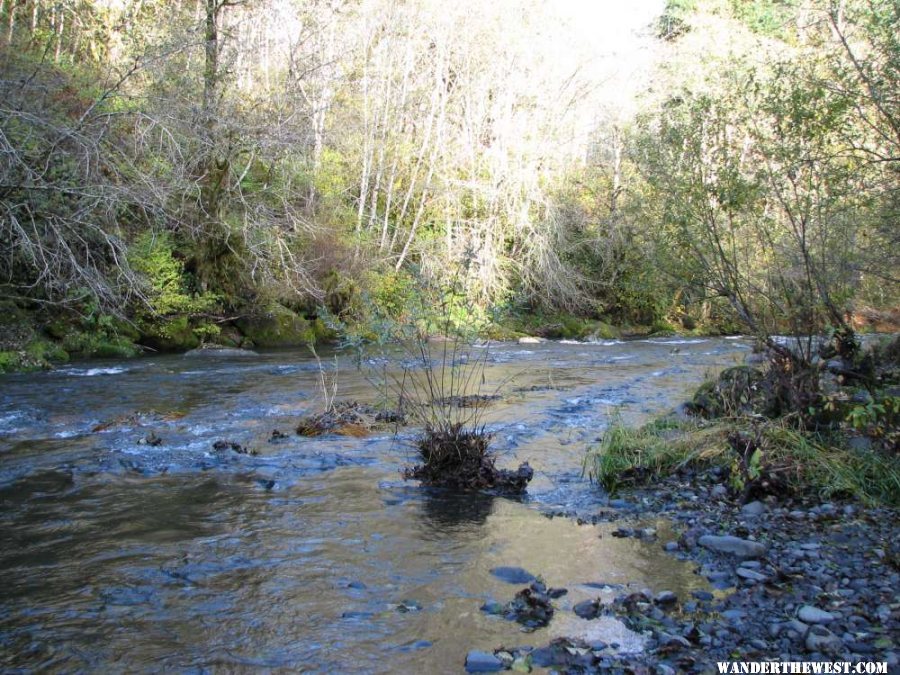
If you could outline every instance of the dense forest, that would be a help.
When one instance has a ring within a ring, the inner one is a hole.
[[[895,0],[669,0],[643,28],[646,68],[625,84],[594,67],[595,38],[550,0],[448,3],[387,0],[3,0],[0,4],[0,234],[1,370],[37,366],[72,355],[129,355],[142,349],[179,350],[205,344],[279,346],[323,338],[337,327],[371,333],[376,316],[406,317],[430,289],[438,289],[456,315],[477,319],[489,335],[506,338],[548,327],[568,337],[615,330],[792,333],[890,325],[896,318],[900,248],[900,7]]]

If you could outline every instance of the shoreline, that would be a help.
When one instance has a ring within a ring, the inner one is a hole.
[[[715,592],[696,591],[684,598],[664,589],[632,592],[604,605],[598,597],[594,610],[581,618],[615,617],[646,638],[645,651],[636,654],[614,653],[605,646],[562,638],[533,650],[508,650],[501,646],[493,653],[504,671],[516,662],[555,668],[565,672],[599,673],[604,672],[717,672],[717,662],[755,661],[796,662],[886,662],[890,671],[900,666],[900,543],[895,540],[900,527],[900,509],[864,506],[855,501],[822,501],[811,497],[771,498],[741,506],[729,498],[722,473],[716,468],[685,470],[660,479],[653,488],[630,489],[623,498],[603,500],[594,512],[547,514],[577,519],[580,524],[612,523],[621,525],[612,536],[651,539],[674,559],[695,564],[695,573],[709,581]],[[674,537],[659,540],[653,524],[661,519],[671,522]],[[505,663],[506,654],[512,654],[514,662]]]

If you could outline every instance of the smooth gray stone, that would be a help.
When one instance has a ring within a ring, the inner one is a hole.
[[[762,543],[742,539],[732,536],[726,536],[704,535],[697,540],[699,545],[710,550],[733,555],[742,558],[758,558],[764,556],[767,549]]]
[[[812,606],[806,605],[801,608],[798,613],[798,618],[805,623],[812,624],[820,624],[829,623],[835,620],[836,617],[830,613]]]

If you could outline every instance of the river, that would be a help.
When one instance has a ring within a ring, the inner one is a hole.
[[[260,669],[313,672],[462,672],[466,651],[526,644],[541,646],[558,634],[615,642],[623,650],[640,650],[642,639],[614,620],[581,621],[570,610],[578,600],[612,594],[623,586],[682,592],[705,586],[688,564],[672,560],[658,543],[610,537],[610,527],[548,517],[557,511],[597,512],[604,495],[581,475],[585,447],[600,437],[614,410],[633,423],[675,406],[709,372],[740,362],[751,347],[746,339],[658,339],[631,341],[491,345],[486,354],[485,389],[499,388],[502,399],[488,407],[485,420],[501,467],[529,461],[536,474],[523,500],[443,493],[401,480],[400,470],[414,459],[410,445],[415,428],[364,437],[301,438],[292,433],[299,417],[321,407],[318,366],[306,351],[279,351],[239,357],[157,356],[128,361],[75,363],[51,372],[0,377],[0,669],[55,671],[247,671]],[[522,585],[507,584],[490,572],[498,566],[519,566],[568,591],[549,627],[530,634],[516,624],[478,610],[488,599],[507,603]],[[352,356],[337,354],[338,398],[374,402],[379,397],[370,375],[385,363],[358,368]],[[213,441],[230,439],[258,452],[255,456],[212,450]],[[140,442],[152,433],[163,441],[158,447]],[[272,444],[269,439],[275,428],[289,436]]]

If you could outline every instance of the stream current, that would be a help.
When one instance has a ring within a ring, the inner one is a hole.
[[[454,495],[401,480],[400,469],[413,461],[414,427],[362,437],[301,438],[292,433],[299,417],[321,408],[318,365],[305,351],[279,351],[250,356],[160,356],[128,361],[76,363],[51,372],[0,377],[0,671],[242,671],[462,673],[467,650],[531,644],[538,647],[561,635],[618,644],[621,650],[640,650],[642,639],[611,618],[583,622],[570,610],[579,600],[611,596],[625,588],[686,592],[704,585],[688,565],[665,555],[660,542],[613,538],[607,525],[579,525],[574,519],[546,517],[556,511],[596,512],[604,495],[581,474],[585,448],[601,436],[613,413],[634,424],[675,406],[710,372],[740,362],[751,347],[746,339],[660,339],[588,343],[492,344],[486,355],[485,392],[498,387],[502,398],[488,406],[485,418],[501,468],[528,461],[536,472],[525,499],[516,500],[474,494]],[[479,611],[486,601],[508,602],[523,585],[507,584],[490,571],[501,566],[525,568],[551,586],[568,588],[549,627],[525,634],[518,624]],[[349,356],[338,355],[338,400],[378,401],[377,389]],[[258,451],[257,456],[212,450],[213,441],[227,439]],[[268,440],[275,428],[288,435],[274,444]],[[155,446],[140,442],[153,433],[163,442]]]

